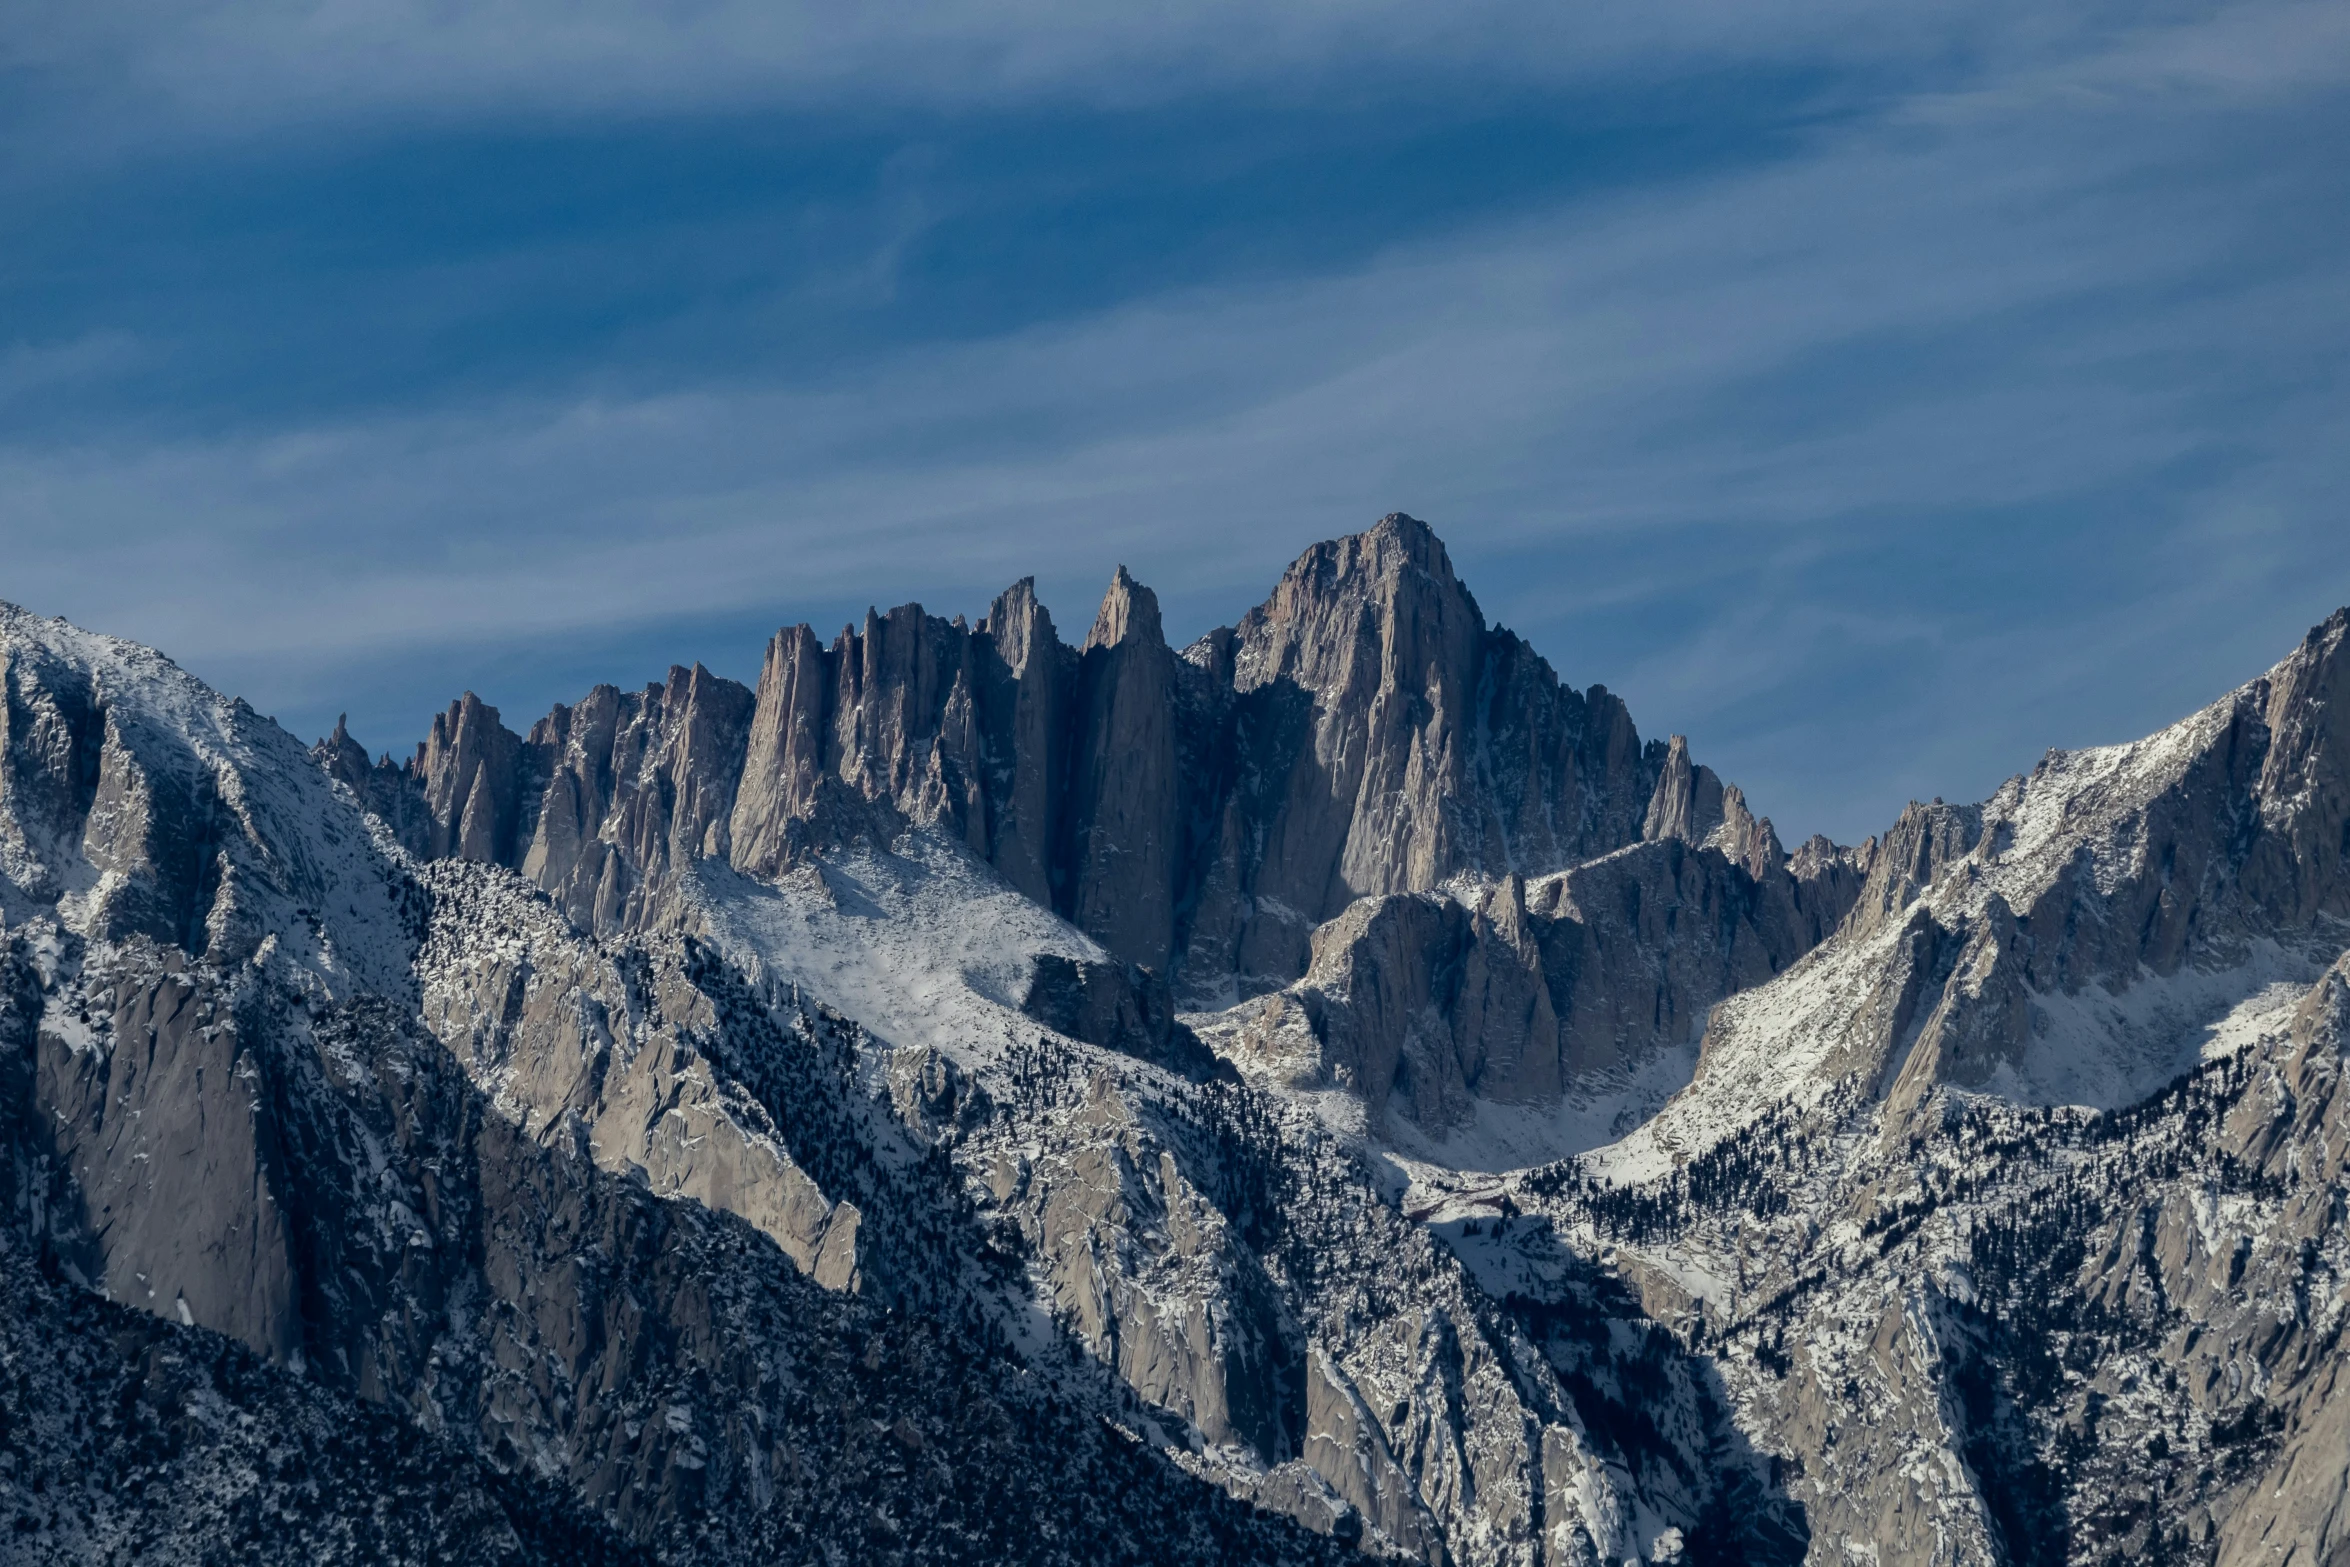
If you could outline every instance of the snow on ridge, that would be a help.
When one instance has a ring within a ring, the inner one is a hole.
[[[749,877],[716,860],[695,867],[680,895],[703,918],[715,941],[755,977],[794,985],[892,1047],[931,1046],[968,1066],[982,1066],[1014,1042],[1036,1038],[1042,1027],[1020,1011],[1038,955],[1050,953],[1089,963],[1113,961],[1094,940],[1015,889],[990,867],[931,830],[915,828],[885,850],[863,847],[804,864],[771,882]]]
[[[1827,1094],[1858,1047],[1872,992],[1903,938],[1902,926],[1894,923],[1859,941],[1835,935],[1770,982],[1718,1002],[1708,1025],[1705,1048],[1692,1080],[1656,1114],[1619,1141],[1584,1156],[1586,1168],[1620,1184],[1652,1180],[1737,1131],[1773,1105],[1790,1099],[1809,1105]]]
[[[105,721],[104,745],[144,779],[169,781],[211,810],[224,869],[206,924],[214,942],[249,937],[252,961],[337,996],[363,991],[397,995],[409,988],[409,940],[396,891],[403,874],[356,802],[323,772],[300,740],[238,698],[224,696],[152,647],[0,603],[0,649],[20,680],[82,682]],[[44,901],[65,927],[79,929],[105,893],[130,873],[90,863],[83,840],[58,839],[67,824],[19,821],[14,811],[0,834],[10,840],[0,871],[17,887],[8,911],[13,918],[39,917]],[[67,862],[49,865],[33,851],[26,829],[52,837],[47,849]],[[39,883],[58,889],[47,899],[20,896]]]
[[[1903,918],[1860,938],[1840,931],[1772,981],[1718,1003],[1708,1025],[1704,1057],[1693,1080],[1653,1118],[1616,1144],[1586,1156],[1586,1167],[1617,1181],[1651,1180],[1730,1135],[1779,1102],[1814,1103],[1851,1072],[1881,1067],[1882,1030],[1894,1001],[1883,983],[1897,972],[1909,922]],[[2112,1108],[2141,1098],[2203,1057],[2257,1036],[2318,978],[2350,933],[2328,928],[2291,944],[2260,938],[2228,952],[2205,951],[2168,976],[2143,969],[2119,983],[2092,983],[2070,993],[2029,994],[2030,1036],[2018,1060],[2002,1063],[1978,1092],[2022,1103]],[[2278,671],[2274,670],[2148,737],[2116,745],[2049,752],[2031,772],[2011,778],[1982,805],[1982,835],[1971,850],[1947,864],[1914,904],[1951,928],[1981,920],[1996,897],[2013,910],[2026,910],[2083,861],[2097,893],[2109,897],[2145,865],[2145,812],[2188,778],[2248,706],[2258,708]]]
[[[1995,891],[2017,909],[2028,905],[2065,870],[2078,848],[2089,848],[2100,893],[2112,893],[2143,847],[2129,828],[2160,796],[2178,785],[2224,733],[2261,684],[2254,681],[2149,737],[2121,744],[2076,750],[2051,750],[2031,773],[2012,778],[1983,803],[1983,841],[1961,863],[1975,865],[1982,873],[1957,881],[1967,912],[1980,912]],[[1948,889],[1938,886],[1930,897],[1938,909],[1950,906]]]

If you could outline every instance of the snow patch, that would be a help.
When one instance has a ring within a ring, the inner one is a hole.
[[[2032,1036],[2019,1063],[2001,1066],[1984,1090],[2018,1103],[2113,1109],[2142,1099],[2182,1072],[2270,1035],[2281,1035],[2294,1009],[2337,954],[2292,949],[2267,938],[2254,943],[2243,963],[2227,967],[2187,966],[2166,977],[2145,972],[2119,993],[2095,983],[2072,994],[2035,995],[2031,1003]]]
[[[1037,1038],[1042,1027],[1020,1011],[1039,954],[1054,954],[1082,961],[1112,961],[1098,944],[1012,887],[959,845],[917,828],[883,850],[862,847],[797,867],[774,882],[757,881],[713,860],[694,870],[682,896],[704,916],[714,940],[756,978],[791,984],[893,1047],[931,1046],[969,1066],[983,1064],[1016,1042]]]
[[[1507,1172],[1582,1154],[1621,1138],[1649,1119],[1692,1080],[1699,1060],[1695,1041],[1655,1051],[1629,1070],[1612,1071],[1570,1088],[1554,1106],[1510,1105],[1472,1096],[1470,1119],[1438,1136],[1427,1134],[1402,1115],[1390,1115],[1381,1142],[1384,1148],[1411,1160],[1465,1174]]]

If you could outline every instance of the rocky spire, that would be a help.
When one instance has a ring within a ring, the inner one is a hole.
[[[1677,839],[1692,844],[1702,844],[1724,821],[1724,793],[1722,783],[1710,768],[1692,764],[1685,736],[1671,735],[1642,828],[1643,840]]]
[[[1066,781],[1067,726],[1064,712],[1071,673],[1069,651],[1059,642],[1050,615],[1036,597],[1034,579],[1025,577],[997,597],[976,633],[985,647],[978,698],[987,772],[995,796],[991,814],[990,858],[1015,887],[1039,903],[1053,903],[1053,860]]]
[[[512,863],[520,812],[520,738],[501,724],[498,711],[468,691],[443,714],[436,715],[428,739],[419,749],[414,769],[431,821],[429,844],[432,855]]]
[[[364,800],[368,795],[370,764],[366,750],[350,737],[347,726],[347,714],[339,714],[331,735],[318,741],[312,752],[331,775],[343,782]]]
[[[1158,604],[1154,592],[1133,580],[1124,564],[1118,565],[1081,652],[1118,647],[1132,641],[1164,645]]]
[[[812,812],[824,763],[826,714],[830,683],[824,651],[805,623],[779,630],[768,644],[756,692],[743,776],[738,789],[731,828],[731,860],[736,867],[754,874],[772,874],[783,864],[790,823]]]
[[[1173,954],[1177,867],[1182,819],[1174,723],[1176,661],[1161,635],[1157,600],[1121,566],[1114,575],[1081,654],[1077,670],[1068,811],[1067,875],[1063,906],[1070,919],[1120,956],[1164,972]]]
[[[1735,785],[1723,785],[1722,790],[1723,821],[1704,840],[1753,876],[1760,878],[1784,866],[1789,860],[1768,817],[1756,818],[1748,809],[1742,790]]]

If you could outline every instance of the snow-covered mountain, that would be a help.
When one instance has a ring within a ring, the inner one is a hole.
[[[1240,626],[1170,649],[1151,594],[1122,571],[1075,649],[1022,583],[974,627],[905,606],[823,644],[804,626],[777,634],[756,689],[689,668],[637,693],[601,687],[518,733],[468,694],[405,762],[373,761],[346,732],[309,747],[143,648],[0,610],[0,1129],[10,1327],[0,1346],[0,1528],[10,1558],[1009,1561],[1342,1559],[1356,1551],[1428,1562],[2350,1560],[2350,1443],[2333,1400],[2350,1300],[2339,1076],[2350,1029],[2350,622],[2338,614],[2269,674],[2146,743],[2052,756],[1980,807],[1914,806],[1879,839],[1785,849],[1737,790],[1485,621],[1429,529],[1402,516],[1307,553]]]

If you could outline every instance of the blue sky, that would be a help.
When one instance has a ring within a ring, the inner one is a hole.
[[[1402,508],[1435,523],[1488,613],[1530,637],[1568,680],[1622,691],[1644,733],[1679,732],[1793,836],[1862,837],[1915,796],[1979,797],[2047,748],[2134,737],[2252,677],[2350,593],[2350,6],[2315,4],[2069,6],[1204,4],[1123,14],[1054,0],[868,8],[711,0],[655,8],[586,0],[19,4],[0,61],[0,597],[152,643],[310,737],[345,709],[367,744],[402,750],[467,686],[521,723],[601,679],[637,684],[692,658],[748,680],[769,631],[907,601],[969,615],[1025,573],[1074,636],[1120,561],[1158,590],[1177,639],[1238,617],[1302,547]]]

